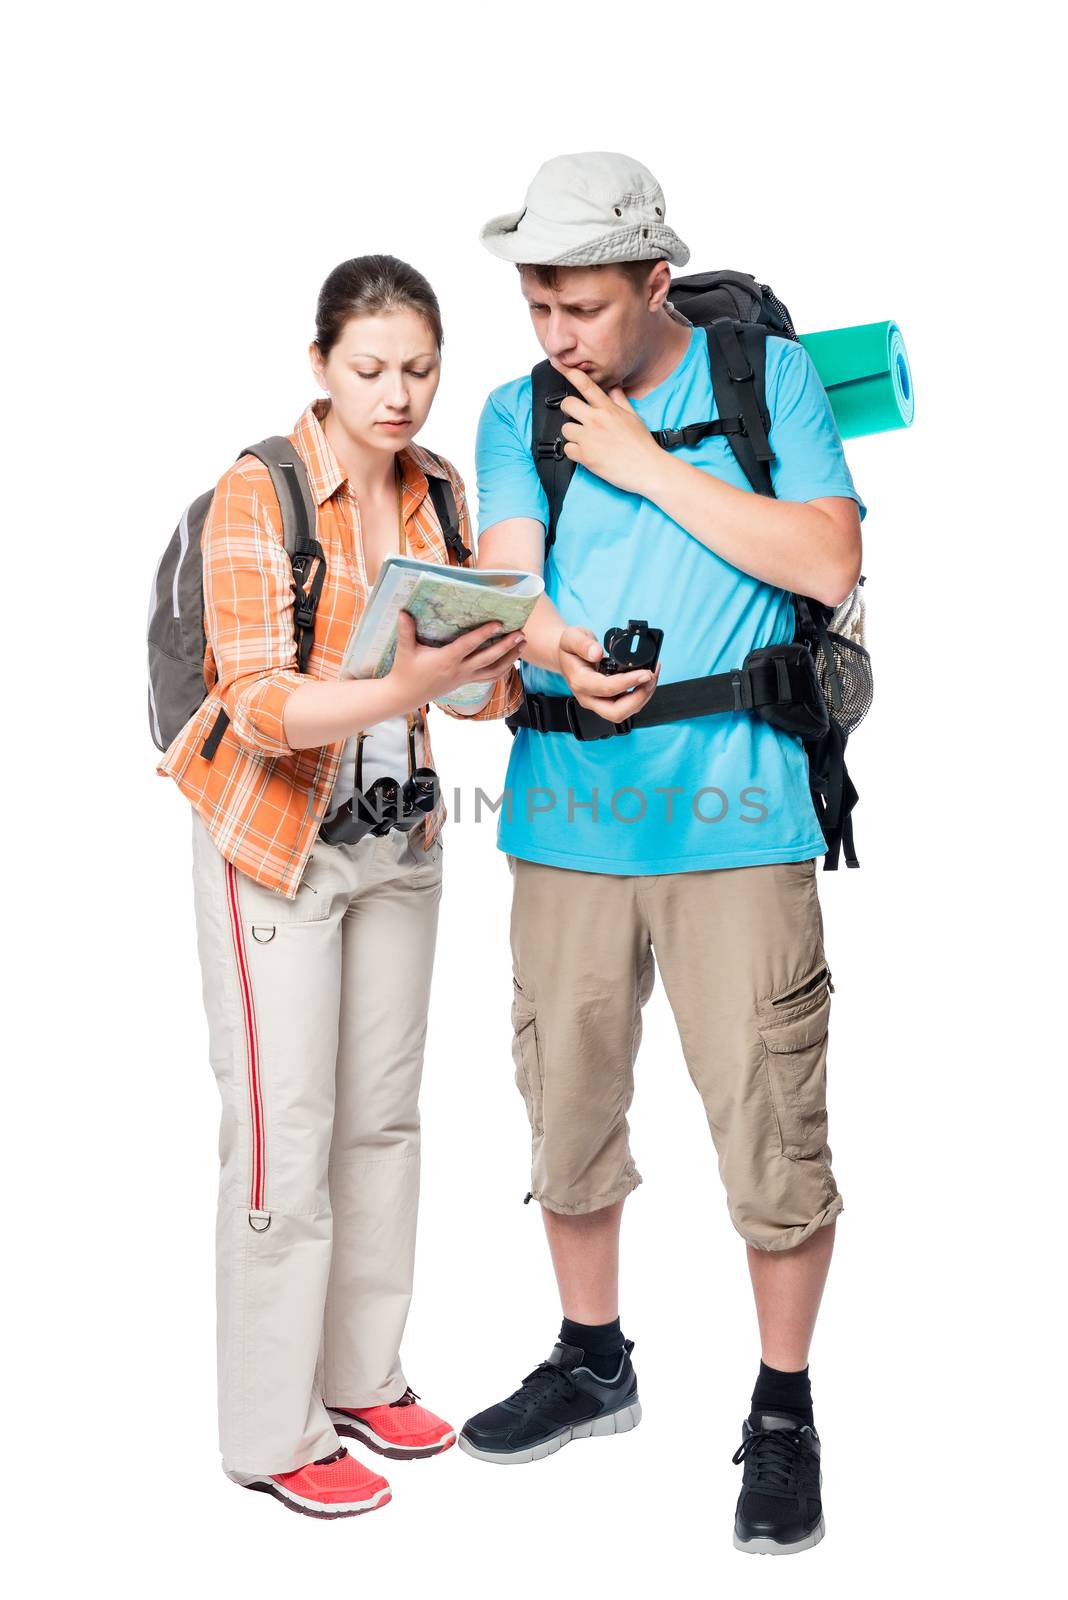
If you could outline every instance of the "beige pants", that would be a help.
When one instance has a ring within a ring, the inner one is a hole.
[[[556,868],[508,857],[514,881],[512,916],[514,1061],[533,1134],[532,1196],[552,1212],[588,1213],[620,1200],[642,1182],[630,1153],[627,1114],[634,1091],[633,1069],[642,1032],[641,1013],[659,968],[674,1015],[689,1071],[704,1103],[734,1226],[755,1247],[777,1251],[800,1243],[842,1211],[827,1147],[826,1065],[830,996],[815,860],[654,876],[617,876]]]
[[[194,812],[194,892],[211,1058],[222,1100],[217,1250],[219,1416],[223,1465],[227,1471],[276,1473],[291,1470],[338,1448],[325,1405],[359,1407],[394,1401],[406,1388],[398,1350],[411,1296],[419,1180],[419,1091],[441,884],[441,842],[424,853],[420,839],[397,831],[350,846],[316,845],[295,900],[289,901],[234,869],[217,850]]]

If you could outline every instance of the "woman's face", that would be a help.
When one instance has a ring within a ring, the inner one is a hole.
[[[324,362],[315,343],[310,350],[313,371],[321,387],[328,393],[335,418],[354,441],[367,447],[395,453],[419,432],[429,412],[440,378],[440,357],[427,324],[416,312],[407,309],[351,318]]]

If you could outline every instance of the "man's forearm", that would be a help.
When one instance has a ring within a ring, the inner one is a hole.
[[[526,643],[521,653],[522,660],[555,673],[560,673],[559,642],[566,624],[548,596],[543,594],[536,603],[523,627]]]
[[[477,566],[481,568],[505,569],[534,573],[543,571],[545,530],[543,523],[529,516],[501,520],[483,533],[478,541]],[[544,593],[536,603],[523,627],[526,644],[520,654],[520,659],[550,671],[559,673],[559,641],[567,623]]]
[[[730,564],[773,586],[810,595],[834,606],[856,583],[859,570],[856,542],[844,540],[841,529],[824,511],[810,504],[775,500],[735,487],[662,450],[651,473],[644,494],[696,539]]]

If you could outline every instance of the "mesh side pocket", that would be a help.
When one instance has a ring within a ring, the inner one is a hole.
[[[862,721],[871,706],[873,695],[873,679],[870,656],[863,646],[833,631],[828,631],[827,637],[831,646],[835,668],[841,685],[842,703],[840,707],[835,707],[830,673],[825,655],[822,650],[816,653],[815,663],[820,685],[826,699],[830,715],[847,737],[851,735]]]
[[[866,607],[860,583],[835,610],[827,625],[830,631],[839,635],[849,642],[866,648]]]

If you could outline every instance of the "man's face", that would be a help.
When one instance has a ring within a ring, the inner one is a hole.
[[[651,334],[652,315],[662,304],[671,271],[666,262],[649,264],[649,276],[639,288],[626,273],[611,266],[595,269],[580,267],[558,269],[556,289],[542,285],[528,268],[521,269],[521,284],[537,338],[546,355],[559,369],[581,368],[602,388],[625,383],[644,360]]]

